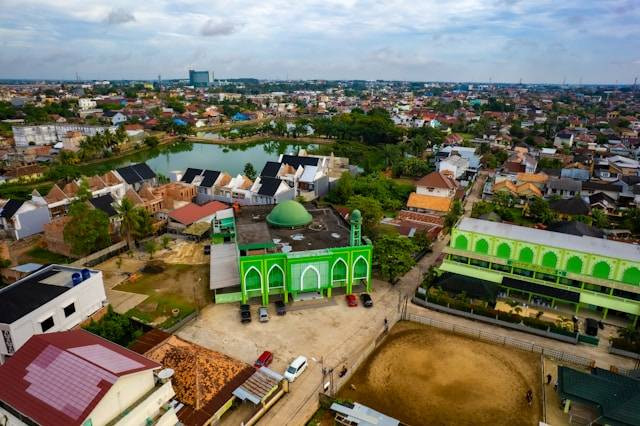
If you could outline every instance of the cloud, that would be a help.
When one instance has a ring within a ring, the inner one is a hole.
[[[204,23],[199,33],[204,36],[211,37],[225,36],[230,35],[234,33],[238,30],[238,25],[227,21],[223,22],[219,20],[209,19]]]
[[[122,8],[118,8],[110,11],[106,19],[106,22],[111,25],[117,25],[135,21],[136,19],[134,15],[130,12]]]

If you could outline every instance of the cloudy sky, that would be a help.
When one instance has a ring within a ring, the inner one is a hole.
[[[435,80],[440,81],[489,81],[558,82],[630,82],[640,74],[640,0],[384,0],[378,1],[356,0],[143,0],[139,1],[53,0],[0,0],[0,78],[75,78],[76,71],[81,78],[128,79],[185,78],[189,68],[214,70],[219,78],[248,77],[281,79],[288,78]]]

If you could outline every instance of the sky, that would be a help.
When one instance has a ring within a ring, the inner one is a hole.
[[[81,79],[156,79],[159,74],[166,78],[187,78],[189,68],[214,71],[216,78],[313,79],[377,79],[423,81],[482,81],[540,83],[631,83],[640,73],[640,0],[381,0],[309,0],[144,0],[140,1],[52,0],[0,0],[0,78],[74,79],[77,73]]]

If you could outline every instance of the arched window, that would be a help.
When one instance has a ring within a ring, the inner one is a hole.
[[[279,265],[275,264],[271,268],[268,274],[268,287],[272,288],[284,287],[284,273],[282,269]]]
[[[262,278],[260,272],[256,268],[252,266],[246,271],[245,276],[245,290],[254,290],[261,289],[261,284]]]
[[[496,252],[498,258],[499,257],[505,259],[509,259],[511,254],[511,250],[510,246],[506,243],[502,243],[498,246],[497,253]]]
[[[550,268],[555,268],[557,264],[558,259],[556,254],[550,251],[545,253],[542,259],[542,266]]]
[[[343,259],[339,258],[334,263],[332,267],[332,284],[339,285],[346,282],[347,278],[347,264]]]
[[[593,276],[598,278],[607,279],[609,278],[610,270],[611,269],[608,263],[604,261],[600,261],[594,265],[592,274]]]
[[[489,245],[487,241],[483,239],[481,239],[476,242],[475,247],[475,251],[479,253],[486,254],[488,254],[489,249]]]
[[[640,285],[640,271],[638,268],[634,267],[630,267],[624,271],[622,281],[626,283],[636,285]]]
[[[525,247],[520,251],[518,260],[521,262],[527,263],[531,263],[533,262],[534,254],[531,248]]]
[[[583,264],[582,260],[578,257],[576,256],[572,256],[574,257],[569,258],[566,268],[568,272],[580,274],[582,271]]]
[[[320,273],[315,267],[311,266],[307,266],[307,268],[302,272],[301,279],[301,288],[304,292],[304,290],[315,290],[320,288]]]
[[[468,242],[467,238],[463,235],[458,235],[455,241],[454,248],[457,249],[463,250],[467,250],[468,246]]]
[[[360,256],[356,261],[354,265],[353,280],[364,279],[368,279],[368,273],[369,269],[367,261],[364,257]]]

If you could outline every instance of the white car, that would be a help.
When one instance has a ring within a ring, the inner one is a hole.
[[[293,382],[297,377],[301,375],[303,371],[307,368],[308,363],[306,357],[302,356],[298,356],[289,366],[285,372],[284,376],[289,382]]]

